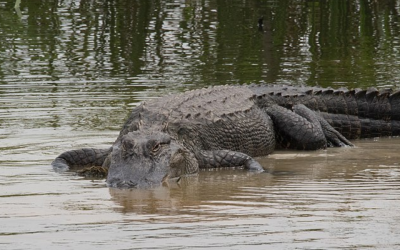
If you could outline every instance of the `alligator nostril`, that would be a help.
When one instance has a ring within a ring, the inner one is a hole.
[[[118,188],[135,188],[139,185],[138,184],[132,181],[120,181],[117,185]]]
[[[138,183],[135,183],[131,181],[129,181],[129,183],[127,184],[129,184],[131,188],[136,188],[138,185]]]
[[[124,182],[121,180],[116,180],[112,185],[113,187],[118,188],[122,186]]]
[[[118,179],[110,179],[112,180],[107,180],[107,183],[109,187],[118,188],[123,182],[122,180]]]
[[[130,180],[125,181],[127,180],[115,179],[111,179],[113,180],[108,181],[108,186],[115,188],[136,188],[138,187],[138,183]]]

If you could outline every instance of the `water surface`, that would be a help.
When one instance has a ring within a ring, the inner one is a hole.
[[[228,169],[203,171],[197,176],[149,190],[121,190],[108,188],[103,179],[88,180],[70,173],[56,174],[50,166],[51,161],[64,150],[85,147],[110,147],[130,110],[142,101],[171,93],[213,85],[254,83],[362,87],[399,87],[400,66],[399,1],[177,1],[23,1],[19,10],[14,10],[14,0],[0,0],[0,220],[0,249],[184,249],[193,248],[244,249],[400,249],[399,138],[384,138],[354,141],[355,148],[337,148],[310,152],[294,151],[278,151],[267,157],[258,159],[269,172],[258,174]],[[263,16],[264,24],[262,31],[257,26],[257,20]]]

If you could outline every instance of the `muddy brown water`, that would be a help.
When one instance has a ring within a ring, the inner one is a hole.
[[[256,174],[239,169],[225,169],[201,172],[198,176],[183,178],[179,184],[171,180],[167,185],[147,190],[121,190],[108,188],[103,180],[82,178],[71,173],[55,173],[49,163],[64,150],[85,147],[110,147],[130,110],[140,102],[167,94],[213,85],[254,83],[362,87],[384,87],[399,88],[400,62],[399,1],[265,1],[245,0],[223,1],[133,1],[129,0],[109,1],[22,1],[20,9],[14,10],[14,0],[0,0],[0,249],[259,249],[400,249],[400,138],[379,138],[354,141],[356,148],[333,148],[311,152],[297,151],[278,151],[259,160],[268,172]],[[264,30],[258,31],[257,20],[264,15]]]
[[[3,151],[7,160],[2,162],[0,206],[0,238],[3,249],[45,249],[50,247],[58,249],[100,249],[178,249],[201,248],[240,249],[247,247],[253,249],[394,249],[400,248],[399,238],[400,206],[399,138],[355,141],[356,148],[329,149],[312,152],[283,151],[258,159],[270,173],[257,174],[238,169],[234,170],[227,169],[201,172],[198,176],[183,178],[179,184],[172,181],[168,185],[148,190],[124,190],[108,188],[103,180],[88,180],[69,173],[59,174],[52,171],[48,164],[59,149],[48,141],[58,141],[65,137],[55,133],[37,134],[25,133],[23,141],[18,141],[21,135],[9,135],[3,142]],[[98,134],[68,134],[69,140],[78,141],[82,138],[98,145],[106,144],[115,132],[105,132]]]

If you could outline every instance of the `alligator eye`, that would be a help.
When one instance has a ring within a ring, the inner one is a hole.
[[[157,143],[153,146],[152,151],[154,153],[158,152],[161,148],[161,144],[159,143]]]

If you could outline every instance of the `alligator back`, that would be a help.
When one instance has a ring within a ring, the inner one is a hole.
[[[193,151],[225,149],[242,152],[254,156],[268,155],[276,147],[272,122],[266,114],[255,105],[253,93],[247,86],[218,86],[190,91],[179,94],[171,95],[145,102],[134,109],[121,131],[119,138],[129,132],[138,130],[147,131],[160,131],[168,133],[175,139],[183,143]]]
[[[337,130],[347,138],[351,139],[360,138],[386,136],[395,136],[400,135],[400,91],[394,92],[389,89],[379,91],[373,87],[366,90],[358,89],[349,90],[345,88],[336,89],[316,87],[302,87],[269,85],[250,85],[249,88],[255,93],[256,97],[261,98],[266,97],[270,98],[279,105],[289,108],[296,104],[302,103],[312,110],[317,111]]]

